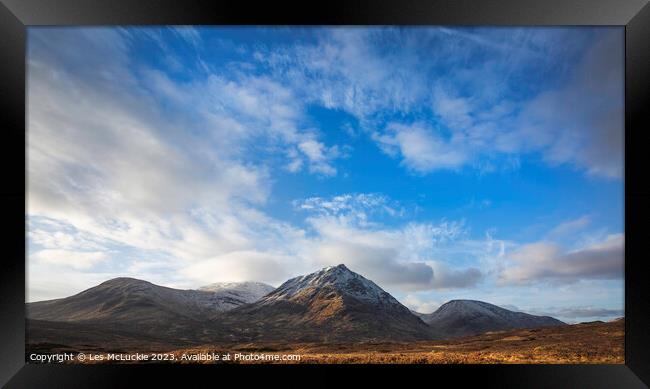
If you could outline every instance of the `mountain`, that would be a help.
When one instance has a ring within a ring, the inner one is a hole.
[[[215,293],[223,299],[223,303],[219,310],[223,311],[228,310],[244,304],[246,304],[254,302],[273,291],[275,288],[267,284],[259,282],[225,282],[215,283],[201,287],[197,290],[211,292]]]
[[[117,333],[119,339],[134,338],[133,342],[163,342],[172,340],[182,344],[208,341],[223,334],[225,330],[211,322],[211,318],[216,314],[250,302],[261,296],[261,291],[270,286],[231,283],[220,287],[218,291],[200,290],[181,290],[156,285],[146,281],[130,278],[114,278],[70,297],[26,304],[29,332],[32,337],[53,340],[60,336],[79,342],[90,342],[113,339]]]
[[[65,298],[26,304],[27,322],[27,343],[34,344],[94,345],[105,349],[146,347],[151,348],[157,345],[196,345],[212,337],[215,330],[205,324],[209,318],[222,304],[222,299],[212,292],[189,290],[178,290],[155,285],[149,282],[130,278],[117,278],[109,280],[75,295]]]
[[[27,316],[34,319],[58,321],[74,321],[97,320],[127,320],[135,316],[140,317],[161,317],[178,315],[190,318],[199,318],[204,317],[208,310],[219,309],[221,301],[214,293],[194,290],[180,290],[159,286],[146,281],[130,278],[115,278],[67,298],[31,303],[27,303]]]
[[[234,336],[248,341],[259,340],[281,340],[337,342],[383,340],[409,340],[432,339],[435,335],[426,324],[388,293],[383,290],[373,282],[354,272],[341,264],[306,275],[290,279],[273,291],[256,302],[236,308],[221,315],[220,319],[231,328],[238,328],[238,334]]]
[[[419,314],[420,318],[425,322],[436,332],[447,338],[523,328],[531,328],[557,326],[566,324],[549,316],[537,316],[519,312],[514,312],[485,302],[472,300],[453,300],[444,304],[432,314]]]
[[[31,303],[27,304],[27,316],[34,319],[56,321],[111,320],[127,320],[133,317],[152,317],[159,318],[176,315],[199,320],[204,320],[217,312],[222,312],[255,301],[274,289],[269,285],[254,282],[230,283],[218,283],[205,286],[197,290],[181,290],[160,286],[146,281],[130,278],[116,278],[104,282],[99,285],[67,298]]]

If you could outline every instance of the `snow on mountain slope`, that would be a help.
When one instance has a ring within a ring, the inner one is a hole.
[[[512,329],[542,327],[564,325],[565,323],[551,317],[530,315],[522,312],[514,312],[485,302],[473,300],[453,300],[444,304],[436,311],[428,315],[424,314],[418,315],[432,328],[446,337],[453,337],[477,334],[494,331],[500,331]]]
[[[254,302],[266,295],[275,290],[275,288],[267,284],[259,282],[249,282],[225,282],[215,283],[201,287],[197,290],[216,293],[219,296],[230,299],[229,301],[236,302],[236,306]]]
[[[332,287],[345,294],[367,303],[382,306],[394,306],[404,307],[397,300],[388,293],[383,290],[373,282],[356,273],[350,271],[345,265],[341,264],[337,266],[327,267],[310,274],[293,278],[287,281],[270,294],[261,299],[261,302],[266,303],[286,299],[290,299],[296,296],[301,292],[310,288],[315,288]]]
[[[407,308],[373,282],[350,270],[343,264],[322,269],[313,273],[288,280],[275,290],[254,303],[245,305],[225,313],[219,319],[229,323],[230,327],[241,329],[243,335],[255,339],[279,340],[289,338],[304,341],[343,341],[380,340],[418,340],[435,338],[435,336],[427,325]]]

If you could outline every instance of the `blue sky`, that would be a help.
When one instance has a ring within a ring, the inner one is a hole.
[[[192,288],[213,282],[255,280],[277,285],[291,277],[341,262],[376,282],[412,309],[427,313],[451,298],[473,298],[528,312],[551,314],[570,322],[618,317],[623,315],[623,28],[555,28],[339,27],[330,28],[180,27],[167,28],[30,28],[28,35],[28,299],[32,301],[67,296],[115,276],[130,276],[173,287]]]

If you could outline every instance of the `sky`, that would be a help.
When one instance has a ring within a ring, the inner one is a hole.
[[[66,297],[114,277],[128,276],[175,288],[194,288],[220,281],[261,281],[277,286],[289,278],[341,263],[372,280],[413,310],[428,314],[450,299],[478,299],[518,311],[551,315],[568,322],[611,319],[624,315],[623,29],[618,27],[529,28],[369,27],[174,27],[29,27],[28,33],[27,78],[27,300],[32,301]]]

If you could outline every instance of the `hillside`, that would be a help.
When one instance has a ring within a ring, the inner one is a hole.
[[[436,338],[436,334],[420,319],[388,293],[383,290],[373,282],[350,270],[344,265],[339,265],[288,280],[274,291],[253,304],[245,305],[222,315],[221,319],[230,325],[242,329],[241,335],[248,340],[263,340],[280,339],[330,342],[335,341],[356,341],[373,339],[392,340],[412,340]]]
[[[548,316],[537,316],[524,313],[511,311],[486,302],[471,300],[453,300],[444,304],[432,314],[419,316],[438,333],[447,338],[479,334],[488,332],[509,330],[513,329],[546,327],[564,325],[565,323]]]

